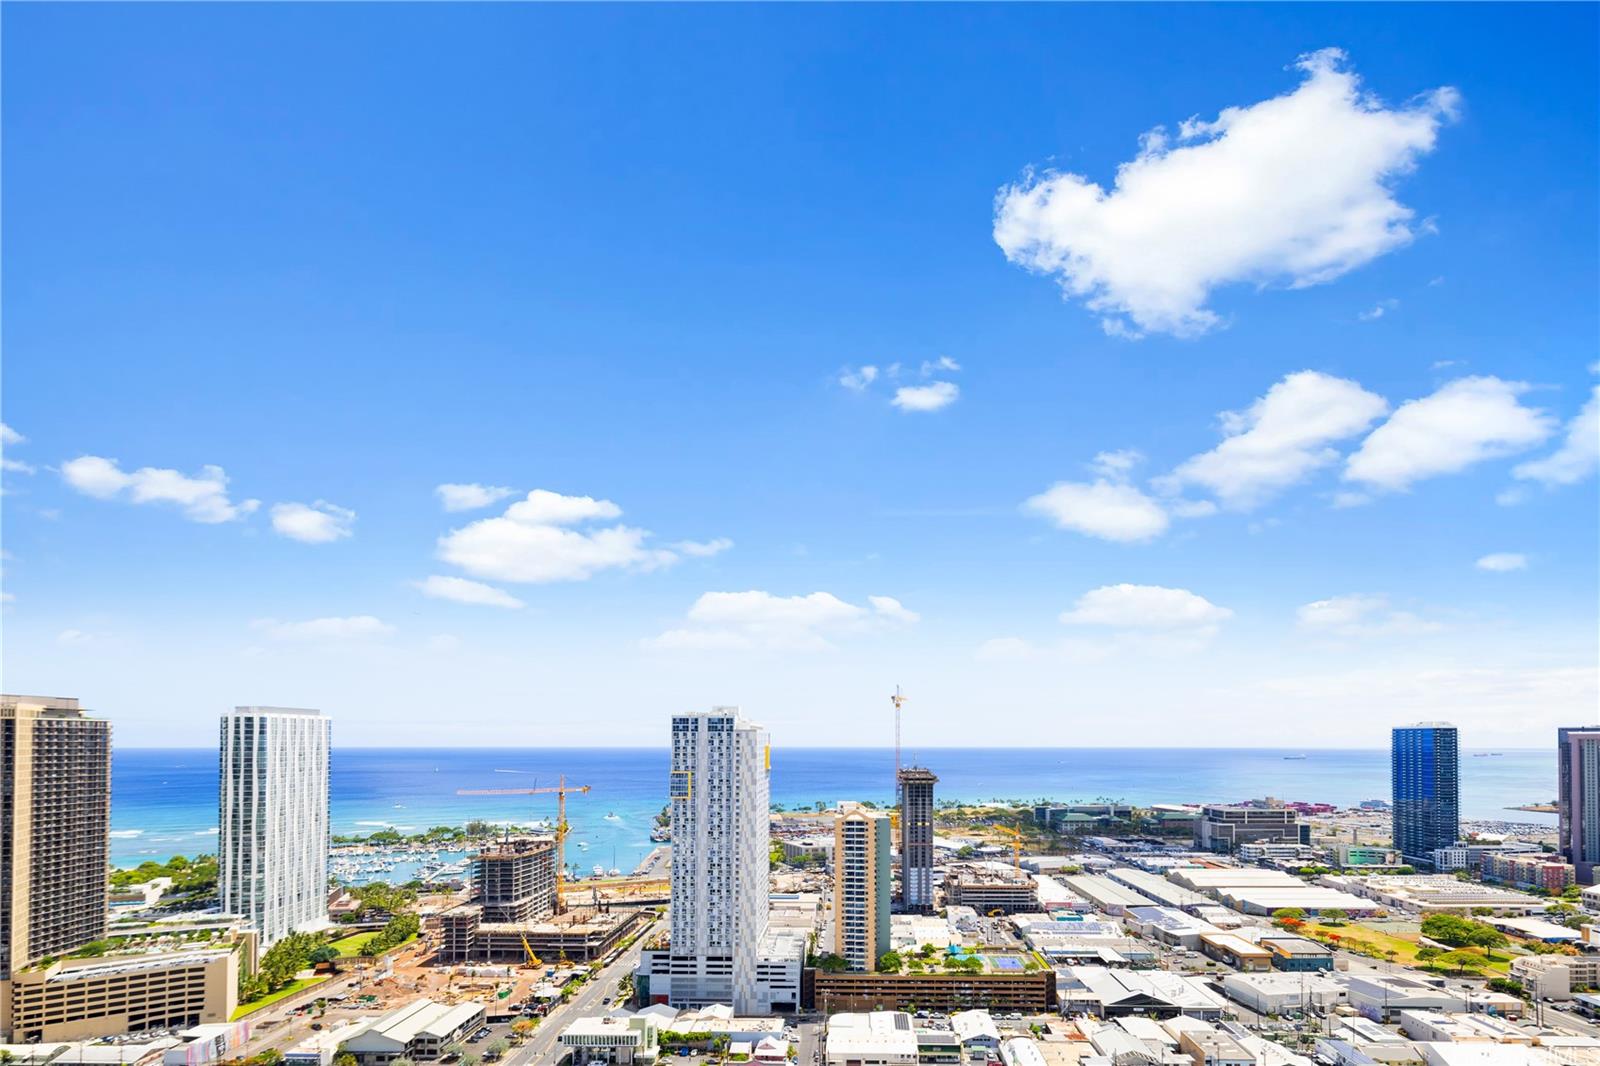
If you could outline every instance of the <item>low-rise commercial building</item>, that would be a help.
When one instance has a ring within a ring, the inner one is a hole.
[[[953,1013],[950,1017],[951,1030],[955,1033],[965,1054],[970,1058],[977,1057],[979,1053],[999,1052],[1000,1034],[991,1014],[985,1010],[968,1010]]]
[[[1088,1014],[1096,1017],[1113,1018],[1139,1014],[1160,1018],[1184,1015],[1209,1021],[1220,1020],[1226,1002],[1203,981],[1167,971],[1149,970],[1125,970],[1091,966],[1064,967],[1058,974],[1056,996],[1063,1015]]]
[[[1090,902],[1095,908],[1109,915],[1121,915],[1131,908],[1158,906],[1157,901],[1122,882],[1103,875],[1080,874],[1064,876],[1059,879],[1068,890]]]
[[[603,1063],[624,1066],[655,1061],[659,1057],[660,1032],[655,1019],[646,1012],[629,1015],[581,1017],[569,1024],[558,1037],[558,1045],[570,1050],[576,1064]]]
[[[1171,908],[1155,907],[1136,907],[1128,910],[1124,919],[1130,929],[1139,935],[1169,946],[1198,949],[1202,936],[1220,933],[1219,929],[1193,916]]]
[[[1348,985],[1343,979],[1333,976],[1280,972],[1231,974],[1222,978],[1221,987],[1227,997],[1260,1014],[1283,1014],[1293,1011],[1327,1013],[1348,1002]]]
[[[1467,1001],[1459,992],[1408,975],[1371,972],[1361,972],[1347,975],[1349,1005],[1365,1017],[1380,1022],[1391,1022],[1401,1011],[1425,1009],[1451,1011],[1467,1010]]]
[[[1256,1066],[1256,1057],[1230,1036],[1221,1032],[1205,1032],[1187,1031],[1180,1035],[1178,1043],[1179,1049],[1190,1056],[1195,1066]]]
[[[375,1019],[361,1031],[344,1042],[344,1049],[355,1057],[360,1066],[384,1066],[397,1058],[428,1060],[439,1058],[446,1045],[459,1042],[484,1023],[485,1010],[482,1004],[470,1001],[450,1006],[421,998]]]
[[[835,1013],[829,1018],[824,1045],[824,1054],[827,1066],[914,1066],[918,1061],[918,1042],[910,1014],[900,1011],[873,1011],[860,1013],[850,1012]]]
[[[1140,896],[1148,898],[1156,905],[1189,911],[1193,911],[1212,902],[1209,897],[1178,884],[1163,875],[1133,867],[1117,867],[1106,871],[1105,877],[1132,890]],[[1148,904],[1133,903],[1128,905],[1143,906]]]
[[[1287,935],[1261,936],[1259,943],[1269,954],[1273,968],[1283,971],[1296,972],[1329,971],[1334,968],[1334,954],[1330,947],[1302,937]]]
[[[1296,841],[1254,841],[1239,845],[1236,854],[1242,860],[1250,862],[1296,862],[1309,863],[1315,860],[1317,856],[1316,850],[1310,845]]]
[[[1280,842],[1310,845],[1310,826],[1299,821],[1298,812],[1292,808],[1225,805],[1205,805],[1195,822],[1194,841],[1199,849],[1233,854],[1242,844],[1258,842]]]
[[[1203,935],[1199,938],[1199,949],[1203,954],[1235,969],[1248,972],[1269,970],[1273,968],[1272,963],[1273,955],[1269,950],[1240,936],[1220,931]]]
[[[1320,884],[1370,900],[1384,907],[1424,912],[1444,912],[1471,914],[1476,909],[1486,908],[1495,914],[1523,914],[1545,910],[1546,903],[1538,898],[1489,885],[1459,880],[1452,875],[1375,875],[1371,876],[1331,875],[1320,878]]]
[[[1338,867],[1342,869],[1385,868],[1395,868],[1403,865],[1403,860],[1399,852],[1392,848],[1341,842],[1333,845],[1331,849],[1331,856]]]
[[[1600,956],[1586,955],[1575,956],[1561,955],[1530,955],[1513,958],[1510,967],[1511,976],[1521,982],[1526,990],[1540,999],[1567,1000],[1572,998],[1573,990],[1600,985]]]

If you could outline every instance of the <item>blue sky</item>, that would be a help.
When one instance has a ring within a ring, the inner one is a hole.
[[[4,12],[4,664],[7,689],[82,696],[131,744],[209,744],[217,712],[246,702],[318,706],[335,715],[343,744],[658,743],[669,711],[736,702],[789,744],[887,744],[889,691],[908,689],[907,736],[928,744],[1381,745],[1395,721],[1452,718],[1469,746],[1536,745],[1596,708],[1597,60],[1594,6],[774,7],[8,5]],[[471,509],[445,511],[441,485],[494,487]]]

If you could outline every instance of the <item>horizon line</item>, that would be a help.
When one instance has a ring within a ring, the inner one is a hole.
[[[931,751],[1205,751],[1246,751],[1312,753],[1317,752],[1387,752],[1389,747],[1233,746],[1209,745],[1075,745],[1058,747],[1029,745],[921,745],[912,752]],[[342,750],[401,751],[488,751],[511,750],[568,751],[667,751],[671,745],[486,745],[333,745]],[[772,744],[774,750],[893,751],[893,746],[806,744],[784,745]],[[211,751],[215,745],[114,745],[125,750],[182,750]],[[1469,752],[1515,751],[1520,752],[1547,752],[1547,747],[1502,746],[1458,749]]]

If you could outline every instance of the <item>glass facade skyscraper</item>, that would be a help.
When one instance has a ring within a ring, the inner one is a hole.
[[[1459,761],[1457,728],[1446,723],[1432,722],[1394,728],[1392,736],[1392,789],[1394,845],[1407,863],[1432,867],[1432,851],[1455,844],[1459,836]]]

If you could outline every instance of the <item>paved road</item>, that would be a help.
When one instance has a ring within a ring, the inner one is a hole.
[[[641,934],[631,946],[615,961],[581,987],[568,1002],[555,1008],[542,1020],[532,1036],[520,1047],[513,1050],[505,1060],[506,1066],[549,1066],[559,1060],[561,1050],[556,1041],[561,1031],[575,1019],[606,1013],[619,982],[624,976],[633,972],[648,938],[647,934]]]

